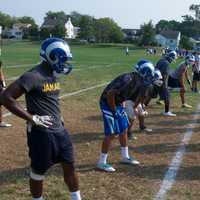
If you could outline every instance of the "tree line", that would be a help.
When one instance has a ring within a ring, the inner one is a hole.
[[[44,21],[51,19],[56,20],[56,25],[51,29],[43,27],[39,28],[34,19],[28,16],[18,17],[11,17],[10,15],[0,12],[0,24],[3,28],[11,28],[13,24],[18,23],[27,23],[31,25],[26,32],[25,37],[34,39],[38,38],[43,39],[47,37],[51,34],[52,36],[63,37],[65,36],[65,29],[64,25],[70,16],[73,25],[80,28],[79,39],[83,39],[88,41],[93,40],[100,43],[117,43],[124,42],[124,34],[121,27],[112,19],[107,17],[97,19],[92,16],[88,15],[83,15],[75,11],[74,11],[69,14],[64,13],[63,11],[59,12],[54,12],[50,11],[45,14]],[[181,41],[181,45],[186,48],[190,48],[191,46],[189,39],[189,37],[194,37],[200,35],[200,5],[196,5],[192,4],[188,9],[194,13],[194,17],[191,15],[184,15],[181,22],[173,20],[168,21],[163,19],[158,22],[154,27],[152,21],[150,21],[141,25],[138,34],[139,36],[136,41],[128,40],[128,42],[134,42],[140,45],[156,45],[155,40],[155,34],[159,33],[164,30],[169,30],[180,31],[182,35]]]

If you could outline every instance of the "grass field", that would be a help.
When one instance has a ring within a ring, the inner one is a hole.
[[[146,56],[143,49],[130,49],[130,56],[125,56],[124,46],[98,46],[72,46],[74,70],[68,77],[62,77],[62,86],[61,95],[89,88],[94,85],[94,88],[75,95],[69,96],[61,99],[61,108],[65,121],[65,125],[70,133],[75,146],[76,164],[80,180],[80,188],[84,200],[147,200],[154,199],[159,190],[165,175],[173,158],[179,147],[182,139],[196,116],[196,123],[192,130],[193,134],[189,144],[186,145],[186,153],[184,156],[174,184],[166,196],[166,200],[196,200],[200,199],[199,185],[200,175],[200,160],[199,156],[200,146],[199,124],[200,120],[197,106],[199,99],[199,94],[188,92],[186,95],[187,102],[194,106],[192,109],[182,109],[178,93],[172,93],[172,104],[171,109],[178,114],[176,118],[167,118],[162,116],[163,107],[155,104],[155,100],[152,101],[148,109],[149,115],[146,120],[147,126],[153,129],[153,134],[146,134],[138,130],[138,123],[136,122],[133,130],[139,139],[129,142],[130,154],[136,157],[142,163],[138,167],[119,165],[120,155],[118,140],[114,141],[108,158],[117,170],[116,173],[110,174],[99,172],[95,170],[96,163],[98,159],[101,144],[103,137],[103,125],[98,104],[99,97],[104,87],[96,87],[100,84],[105,84],[121,73],[131,71],[133,65],[141,58],[146,58],[155,63],[159,59],[160,55],[154,56]],[[26,200],[31,199],[28,184],[28,177],[29,162],[26,141],[25,122],[12,115],[5,119],[13,124],[13,127],[8,129],[0,129],[1,138],[0,143],[0,200]],[[23,42],[10,42],[3,45],[2,59],[4,63],[4,70],[8,83],[13,79],[21,74],[30,68],[39,61],[39,43]],[[69,194],[67,189],[63,182],[61,172],[59,166],[55,166],[49,172],[46,178],[44,186],[44,197],[48,200],[64,200],[69,199]],[[20,102],[24,105],[24,100],[22,97]],[[180,62],[179,60],[173,66]],[[8,112],[4,109],[4,113]]]

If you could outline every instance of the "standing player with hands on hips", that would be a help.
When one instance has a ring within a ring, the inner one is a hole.
[[[0,96],[0,104],[4,105],[6,108],[19,117],[27,121],[27,135],[29,151],[29,156],[31,161],[30,182],[30,189],[33,200],[43,200],[42,194],[43,188],[43,181],[45,173],[50,167],[56,163],[60,163],[63,169],[64,175],[64,180],[69,189],[72,200],[81,200],[77,175],[75,171],[74,162],[73,147],[68,133],[64,127],[61,118],[58,98],[60,90],[60,84],[58,81],[58,74],[67,74],[71,72],[72,66],[67,62],[72,59],[72,56],[69,46],[64,40],[57,38],[49,38],[44,41],[41,46],[40,54],[42,61],[41,63],[30,70],[24,73],[21,77],[11,84],[8,87]],[[27,107],[27,112],[22,107],[16,100],[18,98],[23,95],[24,93]]]

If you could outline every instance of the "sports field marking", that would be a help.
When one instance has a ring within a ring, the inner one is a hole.
[[[166,173],[165,174],[164,178],[159,191],[158,192],[155,197],[154,200],[165,200],[167,195],[167,192],[170,191],[170,190],[175,182],[176,178],[176,176],[182,163],[183,157],[185,153],[186,149],[186,145],[188,145],[193,133],[193,129],[197,124],[197,120],[199,115],[198,113],[200,109],[200,104],[198,104],[197,109],[197,111],[194,116],[194,122],[188,125],[189,126],[186,131],[183,138],[175,155],[172,160]]]
[[[103,67],[112,67],[113,65],[117,65],[121,63],[110,63],[112,64],[100,65],[95,65],[89,66],[82,68],[76,68],[72,70],[75,71],[79,71],[87,69],[93,69]],[[17,79],[18,78],[20,77],[18,76],[12,76],[14,77],[10,77],[6,78],[6,81],[13,81]]]
[[[104,83],[96,85],[86,88],[73,92],[64,94],[59,97],[59,99],[62,99],[68,97],[77,95],[87,91],[91,90],[104,86],[108,84],[110,82],[104,82]],[[7,117],[12,115],[12,113],[10,112],[6,112],[8,113],[3,114],[3,117]]]
[[[83,89],[73,92],[64,94],[59,97],[59,99],[61,99],[67,97],[76,95],[84,92],[98,88],[104,86],[108,84],[110,82],[107,82],[93,86]]]
[[[38,64],[40,63],[36,63],[34,64],[25,64],[11,65],[6,66],[3,68],[10,68],[8,69],[13,68],[25,68],[31,66],[33,66]]]

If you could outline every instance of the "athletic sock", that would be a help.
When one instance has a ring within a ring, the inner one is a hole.
[[[71,200],[81,200],[80,191],[75,191],[77,192],[71,192]]]
[[[121,147],[121,154],[122,158],[129,158],[128,146],[124,147]]]
[[[108,155],[107,153],[102,153],[100,154],[99,163],[103,163],[106,164],[107,163],[107,159]]]
[[[43,197],[35,198],[33,196],[32,200],[44,200]]]

